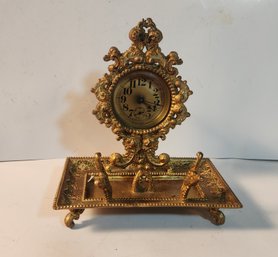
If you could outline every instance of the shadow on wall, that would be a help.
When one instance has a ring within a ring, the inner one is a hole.
[[[97,71],[88,75],[84,80],[83,87],[80,92],[73,91],[68,93],[66,96],[67,108],[58,121],[58,125],[60,129],[60,141],[64,148],[68,150],[72,156],[90,156],[95,154],[95,152],[100,152],[104,155],[109,155],[113,152],[122,152],[121,143],[117,141],[110,128],[106,128],[104,124],[100,124],[93,114],[92,116],[92,111],[95,107],[97,103],[96,97],[91,93],[91,89],[103,75]]]

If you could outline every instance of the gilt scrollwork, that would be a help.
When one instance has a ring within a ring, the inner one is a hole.
[[[187,84],[178,74],[178,69],[173,66],[182,64],[182,60],[178,56],[177,52],[171,51],[168,55],[164,55],[160,49],[159,44],[163,38],[161,31],[156,26],[152,19],[148,18],[142,20],[134,27],[129,31],[129,37],[132,43],[130,47],[124,52],[120,52],[119,49],[113,46],[104,57],[104,61],[113,61],[108,67],[108,72],[100,79],[92,90],[95,94],[99,102],[93,112],[99,121],[112,129],[112,132],[117,135],[117,140],[122,140],[125,148],[125,154],[112,154],[110,160],[110,169],[112,166],[121,167],[126,167],[135,163],[139,164],[145,163],[154,167],[160,167],[166,165],[171,158],[166,154],[155,155],[158,145],[159,139],[165,140],[167,133],[177,125],[180,125],[186,118],[190,116],[184,104],[187,99],[192,93]],[[115,116],[111,105],[113,88],[117,86],[118,81],[123,77],[134,71],[140,70],[152,72],[159,76],[165,81],[169,88],[171,96],[171,104],[167,115],[161,123],[149,129],[137,129],[123,126]]]

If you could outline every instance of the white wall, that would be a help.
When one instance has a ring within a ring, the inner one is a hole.
[[[101,59],[112,45],[117,46],[122,52],[129,46],[128,31],[143,18],[151,17],[164,35],[161,47],[165,54],[173,50],[178,52],[184,63],[179,69],[181,74],[188,82],[194,93],[187,102],[188,109],[192,116],[168,135],[167,140],[161,144],[160,151],[168,152],[173,156],[191,156],[201,149],[209,157],[233,157],[278,159],[277,83],[278,79],[278,2],[265,0],[215,1],[152,1],[148,0],[132,1],[39,1],[35,0],[7,1],[1,0],[0,6],[0,160],[7,160],[63,157],[69,155],[90,155],[99,150],[107,155],[115,151],[122,151],[121,143],[115,141],[115,137],[110,130],[99,124],[91,112],[97,101],[89,89],[106,71],[107,64]]]

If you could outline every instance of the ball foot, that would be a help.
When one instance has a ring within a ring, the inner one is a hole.
[[[75,224],[74,221],[74,220],[78,220],[80,216],[84,211],[84,209],[71,209],[69,213],[65,216],[64,222],[67,227],[72,228],[73,228]]]
[[[209,209],[208,210],[209,214],[211,223],[213,223],[215,225],[223,225],[225,222],[225,216],[222,211],[218,210],[220,209],[211,208]]]

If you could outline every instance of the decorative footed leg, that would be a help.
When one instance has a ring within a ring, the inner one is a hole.
[[[225,216],[222,211],[218,210],[220,209],[211,208],[209,209],[208,210],[210,217],[211,224],[212,223],[216,225],[221,225],[225,223]]]
[[[84,209],[71,209],[70,211],[65,217],[64,221],[66,226],[70,228],[73,228],[75,224],[73,220],[78,220],[80,216],[84,211]]]

